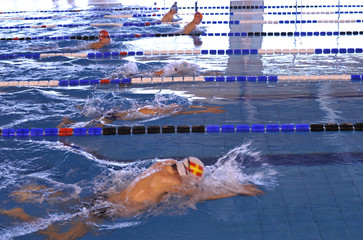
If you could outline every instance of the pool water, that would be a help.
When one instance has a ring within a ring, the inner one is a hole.
[[[259,186],[266,194],[255,197],[240,196],[205,202],[185,202],[183,197],[168,195],[162,203],[142,214],[128,218],[111,218],[98,222],[88,222],[92,229],[79,239],[158,239],[361,239],[363,235],[363,183],[363,136],[361,131],[288,132],[205,132],[83,136],[0,137],[0,210],[7,210],[18,207],[36,219],[29,223],[0,213],[0,239],[47,239],[39,232],[54,224],[62,231],[69,229],[75,219],[83,222],[88,211],[84,204],[96,194],[123,189],[136,177],[156,161],[167,158],[182,159],[187,156],[197,156],[208,166],[204,187],[233,189],[241,182],[248,181]],[[108,127],[132,126],[190,126],[276,124],[291,124],[362,123],[362,81],[332,80],[327,81],[229,82],[180,82],[145,84],[63,87],[0,87],[0,129],[39,128],[56,128],[65,117],[73,122],[65,125],[72,128],[83,127],[89,128],[101,123],[100,119],[116,109],[120,111],[131,111],[143,106],[165,107],[171,104],[178,104],[186,111],[202,109],[218,109],[217,113],[209,112],[190,114],[170,113],[112,121]],[[43,58],[38,60],[23,58],[0,60],[0,81],[80,80],[84,79],[152,77],[152,71],[186,66],[181,73],[168,72],[170,77],[209,76],[221,75],[225,76],[338,75],[362,75],[362,53],[349,54],[191,55],[129,56],[119,59],[86,59],[62,57]],[[100,52],[126,51],[208,49],[288,49],[317,48],[360,48],[362,34],[345,36],[307,36],[303,37],[273,36],[211,36],[143,37],[139,38],[117,37]],[[98,31],[105,28],[110,34],[161,33],[175,32],[183,28],[182,24],[162,26],[99,27],[0,29],[0,38],[39,36],[97,35]],[[362,31],[361,23],[281,24],[201,24],[197,31],[201,33],[256,32]],[[0,54],[15,54],[76,52],[87,53],[96,51],[86,48],[91,41],[45,39],[25,41],[0,41]],[[199,9],[204,15],[203,21],[327,19],[361,19],[362,14],[263,15],[207,15],[203,13],[298,11],[294,8],[260,9]],[[120,19],[90,17],[94,11],[84,11],[79,13],[58,13],[75,17],[40,20],[3,20],[4,26],[116,22],[143,22],[156,20],[156,17]],[[314,5],[348,5],[344,7],[322,7],[297,8],[309,11],[360,11],[353,1],[317,1]],[[213,6],[278,6],[275,1],[217,2]],[[54,9],[82,9],[111,8],[107,5],[79,5],[53,5]],[[25,13],[2,14],[3,17],[28,16],[51,16],[53,13]],[[124,11],[101,10],[99,14],[140,14],[140,10]],[[313,5],[307,1],[280,1],[278,5]],[[191,21],[193,16],[180,14],[184,21]],[[179,13],[193,13],[194,9],[180,9]],[[194,2],[185,1],[185,6],[194,6]],[[164,0],[156,5],[163,8]]]

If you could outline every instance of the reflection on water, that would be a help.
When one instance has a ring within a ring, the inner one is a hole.
[[[331,89],[331,85],[321,85],[318,90],[319,92],[317,101],[319,104],[320,108],[325,114],[326,115],[323,120],[327,122],[341,122],[342,117],[341,116],[342,112],[337,110],[333,107],[336,103],[333,98],[329,96],[332,91],[333,93],[333,89]]]

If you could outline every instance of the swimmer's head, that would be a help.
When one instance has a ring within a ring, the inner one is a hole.
[[[170,9],[170,11],[174,11],[176,14],[178,11],[178,9],[177,2],[175,2]]]
[[[177,168],[179,175],[183,177],[183,176],[193,178],[191,179],[201,180],[204,178],[205,172],[204,170],[205,168],[204,164],[198,158],[194,157],[189,157],[185,158],[181,161],[177,163]]]
[[[174,67],[174,70],[175,72],[182,71],[186,68],[187,68],[191,65],[190,64],[186,62],[182,62],[179,66],[179,69],[178,67]]]
[[[106,38],[110,38],[109,33],[105,30],[103,30],[99,32],[99,38],[101,39]]]
[[[198,20],[196,21],[201,22],[203,18],[203,16],[200,12],[196,12],[194,15],[194,20]]]

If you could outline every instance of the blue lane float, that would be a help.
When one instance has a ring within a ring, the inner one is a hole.
[[[35,129],[31,129],[30,134],[31,137],[36,137],[43,136],[44,134],[44,129],[40,128],[33,128]]]
[[[281,132],[294,132],[295,130],[294,125],[290,124],[282,124],[281,127]]]
[[[46,128],[44,132],[44,135],[47,136],[58,136],[58,129],[56,128]]]
[[[235,132],[235,126],[233,125],[222,125],[221,127],[221,131],[224,132]]]
[[[296,124],[295,126],[296,132],[308,132],[310,129],[309,125],[307,124]]]
[[[265,126],[261,124],[255,124],[251,126],[251,132],[265,132]]]
[[[277,124],[267,124],[266,127],[266,132],[279,132],[280,130],[280,126]]]

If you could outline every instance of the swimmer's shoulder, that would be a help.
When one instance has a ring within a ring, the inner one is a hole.
[[[100,49],[101,48],[106,45],[107,44],[105,44],[101,42],[95,42],[91,44],[90,43],[89,48],[96,50]]]
[[[155,163],[150,167],[153,168],[164,168],[164,167],[172,165],[177,163],[178,162],[174,159],[166,159]]]

